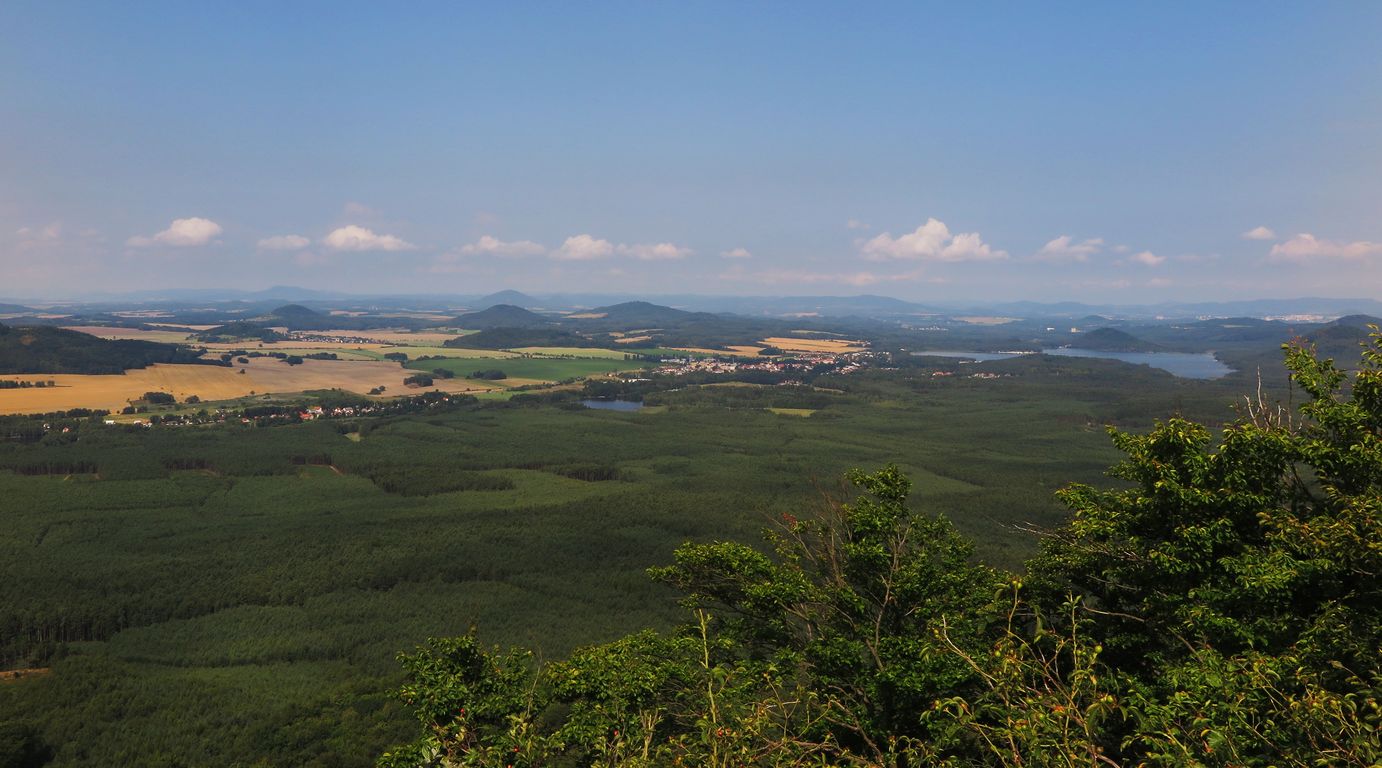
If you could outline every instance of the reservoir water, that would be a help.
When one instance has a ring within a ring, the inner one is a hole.
[[[1217,359],[1212,352],[1198,353],[1151,352],[1113,352],[1073,348],[1051,348],[1042,350],[1043,354],[1056,356],[1112,359],[1134,364],[1143,364],[1165,370],[1178,377],[1200,379],[1215,379],[1226,375],[1233,370]],[[912,353],[916,355],[967,359],[982,362],[1004,359],[1030,353],[1022,352],[974,352],[952,351],[925,351]]]
[[[640,410],[643,406],[643,402],[619,400],[583,400],[582,404],[588,408],[626,412],[631,412]]]

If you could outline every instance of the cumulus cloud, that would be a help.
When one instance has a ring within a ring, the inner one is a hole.
[[[732,259],[747,259],[752,258],[752,253],[748,250],[742,247],[737,247],[732,249],[720,252],[721,257]]]
[[[1268,257],[1269,261],[1298,263],[1319,260],[1338,260],[1359,261],[1382,253],[1382,244],[1368,241],[1340,242],[1317,238],[1313,234],[1301,233],[1287,241],[1273,245]]]
[[[1004,251],[994,249],[983,241],[978,233],[962,233],[953,235],[944,223],[934,218],[930,218],[914,231],[895,238],[889,232],[885,232],[863,243],[860,249],[865,258],[876,261],[897,260],[916,260],[950,262],[977,261],[1006,259],[1009,255]]]
[[[628,244],[615,244],[607,240],[594,237],[588,234],[581,234],[567,238],[559,248],[551,252],[550,257],[557,260],[576,261],[602,259],[617,255],[648,261],[681,259],[693,253],[691,249],[670,243]]]
[[[1082,263],[1088,261],[1089,257],[1101,251],[1105,241],[1101,238],[1089,238],[1076,242],[1071,235],[1061,235],[1045,244],[1037,253],[1035,257],[1040,260],[1059,262],[1065,261]]]
[[[349,225],[333,230],[322,241],[328,248],[339,251],[400,251],[413,250],[416,246],[393,235],[378,234],[367,228],[355,225]]]
[[[168,228],[150,237],[136,236],[127,239],[127,245],[137,247],[160,245],[176,247],[202,246],[210,242],[223,231],[220,225],[208,219],[197,217],[175,219]]]
[[[1157,255],[1149,251],[1142,251],[1129,257],[1129,261],[1146,266],[1158,266],[1166,261],[1166,257]]]
[[[1271,229],[1265,226],[1259,226],[1240,234],[1240,238],[1251,240],[1271,240],[1276,238],[1276,233]]]
[[[620,254],[629,256],[641,260],[672,260],[684,258],[692,253],[691,249],[664,242],[665,243],[622,245],[617,246],[617,250]]]
[[[562,246],[551,254],[552,258],[560,260],[591,260],[609,257],[615,253],[615,246],[607,240],[596,238],[588,234],[581,234],[569,237],[563,242]]]
[[[488,235],[480,237],[476,242],[460,247],[460,252],[467,255],[528,256],[544,254],[547,249],[543,246],[535,242],[526,240],[510,241],[503,241]]]
[[[279,251],[297,251],[308,247],[311,242],[307,237],[291,234],[273,236],[259,240],[257,246],[260,250]]]

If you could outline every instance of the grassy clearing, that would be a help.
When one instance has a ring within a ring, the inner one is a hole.
[[[797,408],[775,408],[771,407],[766,409],[773,414],[800,417],[808,417],[817,412],[817,409]]]
[[[504,351],[458,348],[434,346],[403,346],[385,346],[374,350],[370,350],[370,354],[377,355],[376,359],[383,359],[384,354],[397,352],[406,354],[411,360],[424,356],[431,356],[462,359],[504,359],[517,356],[512,353]]]
[[[189,342],[190,335],[183,331],[161,330],[147,330],[132,328],[97,326],[62,326],[68,330],[76,331],[106,339],[125,339],[142,340],[176,344]]]

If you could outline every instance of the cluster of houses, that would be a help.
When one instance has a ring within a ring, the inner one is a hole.
[[[734,357],[706,357],[664,358],[660,366],[652,372],[661,375],[683,375],[693,373],[725,374],[748,371],[762,371],[775,373],[816,372],[829,368],[835,373],[848,374],[865,368],[872,357],[872,353],[831,354],[827,353],[802,353],[787,357],[756,360]]]
[[[333,334],[324,334],[305,331],[293,331],[288,334],[289,338],[295,341],[319,343],[331,343],[347,345],[356,345],[385,343],[380,340],[362,336],[348,336]]]
[[[1006,378],[1011,376],[1011,374],[1003,374],[988,372],[979,372],[968,374],[963,376],[963,378],[976,379],[993,379]],[[941,370],[935,371],[930,374],[932,378],[952,377],[956,375],[954,371]]]

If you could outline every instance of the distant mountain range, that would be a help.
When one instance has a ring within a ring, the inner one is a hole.
[[[1368,298],[1333,298],[1315,297],[1202,302],[1171,302],[1153,305],[1090,304],[1077,302],[983,301],[958,302],[951,300],[916,302],[878,295],[836,296],[717,296],[690,294],[646,296],[568,293],[531,295],[512,289],[484,295],[445,294],[363,295],[288,286],[277,286],[257,291],[226,289],[164,289],[88,296],[85,304],[132,303],[173,304],[233,302],[256,303],[274,302],[373,308],[454,308],[482,311],[496,305],[552,311],[601,311],[626,304],[655,302],[685,312],[731,313],[751,317],[856,317],[882,319],[920,319],[930,316],[986,316],[1082,320],[1094,315],[1101,319],[1164,320],[1216,317],[1316,317],[1329,318],[1357,314],[1382,315],[1382,301]],[[0,311],[11,314],[36,311],[17,303],[0,305]]]

